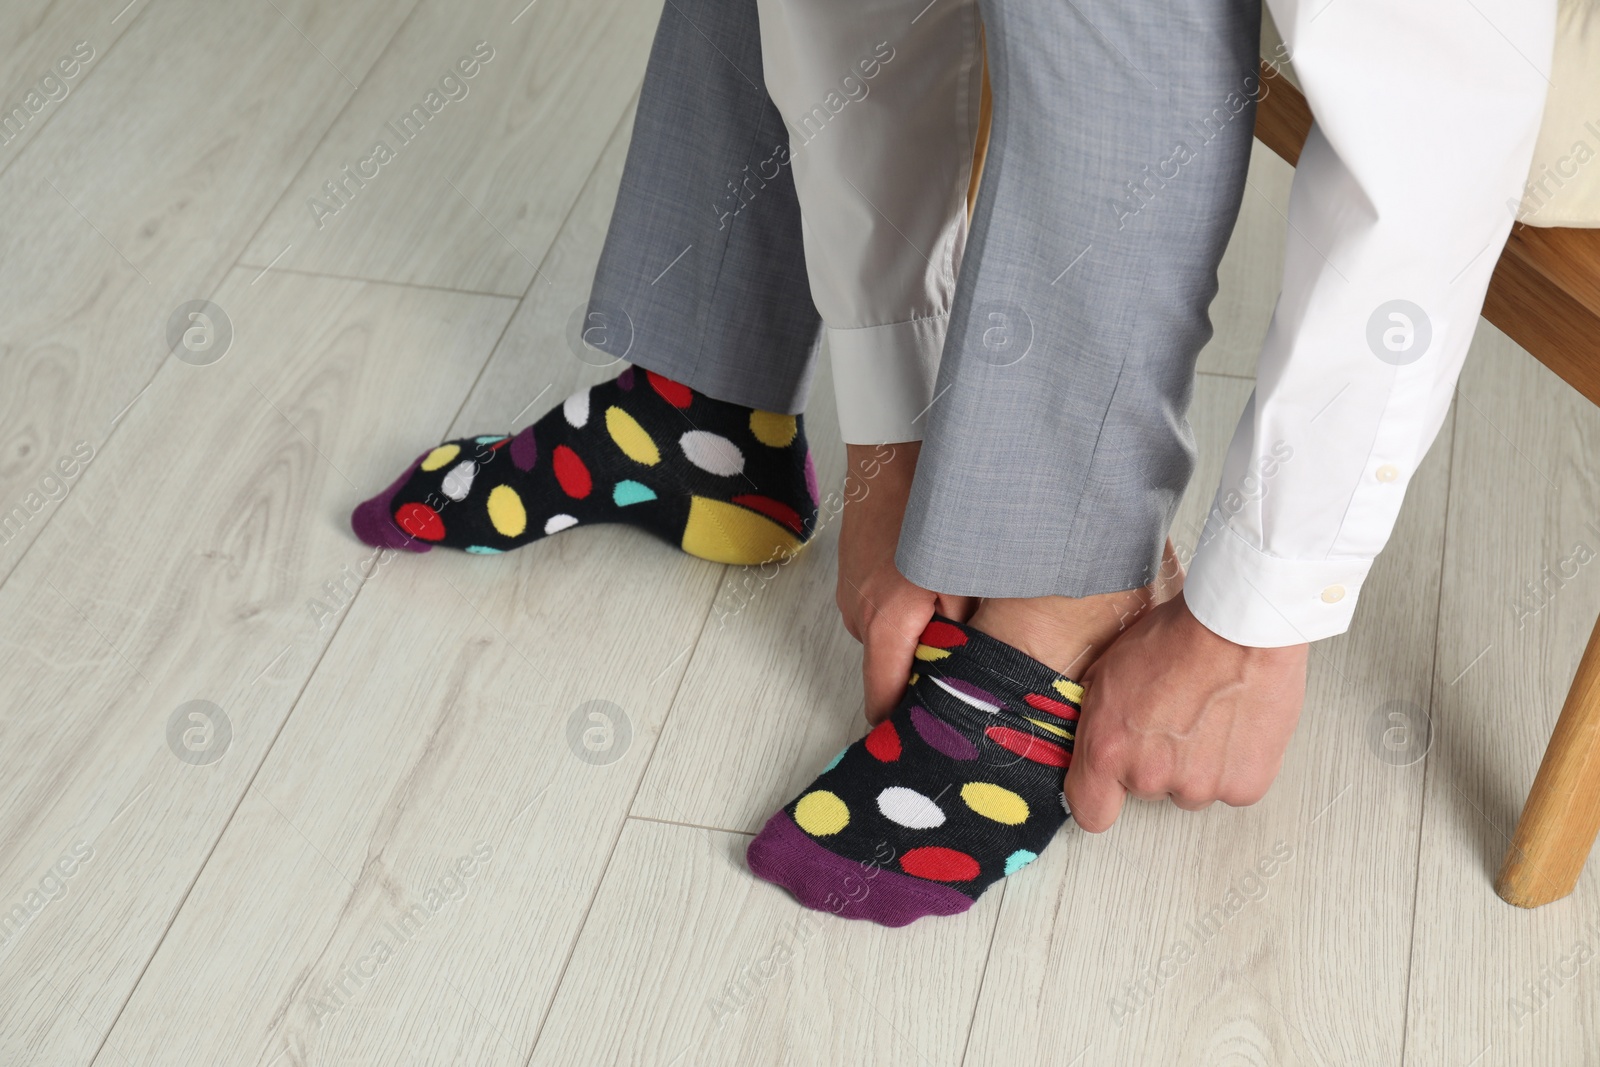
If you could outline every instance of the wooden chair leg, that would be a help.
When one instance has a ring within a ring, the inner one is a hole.
[[[1496,892],[1508,903],[1530,909],[1569,895],[1574,890],[1600,826],[1600,621],[1596,624],[1532,787],[1496,881]]]

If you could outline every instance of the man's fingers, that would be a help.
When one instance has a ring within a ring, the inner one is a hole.
[[[904,693],[912,667],[917,638],[932,617],[933,607],[931,601],[911,612],[902,609],[890,615],[879,614],[867,627],[863,647],[863,678],[865,698],[865,713],[869,722],[876,724],[890,714]]]
[[[1063,790],[1067,805],[1075,822],[1087,832],[1099,833],[1109,828],[1119,816],[1127,793],[1116,776],[1092,765],[1091,760],[1079,757],[1081,750],[1075,752],[1064,782]]]

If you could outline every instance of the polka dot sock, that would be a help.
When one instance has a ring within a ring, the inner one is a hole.
[[[966,911],[987,887],[1032,862],[1067,818],[1061,790],[1082,697],[1082,687],[1014,648],[980,632],[935,615],[921,636],[909,689],[892,716],[842,752],[796,800],[772,816],[747,849],[750,871],[789,890],[803,906],[901,927],[925,915],[948,915]]]
[[[810,537],[816,525],[818,490],[801,416],[782,415],[720,401],[642,368],[631,367],[611,381],[577,392],[535,423],[514,434],[481,436],[445,442],[417,459],[387,490],[356,508],[351,523],[358,538],[374,546],[425,552],[437,544],[481,554],[499,553],[581,524],[625,523],[643,528],[697,556],[722,563],[755,564],[794,555]]]

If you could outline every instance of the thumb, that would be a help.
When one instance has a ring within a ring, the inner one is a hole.
[[[863,685],[865,697],[865,715],[869,722],[876,724],[889,716],[904,693],[912,667],[917,638],[932,617],[933,603],[927,602],[908,613],[904,611],[889,615],[879,614],[867,628],[863,645]]]
[[[1087,832],[1100,833],[1109,828],[1119,816],[1127,794],[1120,780],[1119,767],[1094,758],[1094,740],[1089,703],[1087,699],[1077,727],[1072,756],[1063,785],[1063,796],[1075,822]]]

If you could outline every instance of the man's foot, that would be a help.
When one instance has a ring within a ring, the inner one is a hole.
[[[1030,598],[989,598],[982,601],[968,624],[1071,677],[1084,678],[1098,658],[1115,640],[1158,605],[1176,597],[1182,588],[1185,573],[1170,539],[1165,544],[1161,569],[1153,582],[1135,589],[1076,598],[1049,596]]]
[[[1060,784],[1071,753],[1082,690],[1076,683],[1012,647],[967,626],[936,616],[921,635],[912,683],[892,716],[838,756],[798,798],[772,817],[748,847],[748,866],[757,876],[787,888],[803,906],[901,927],[924,915],[948,915],[966,910],[987,887],[1033,861],[1066,819]]]
[[[351,519],[354,533],[369,545],[422,552],[437,544],[482,554],[499,553],[577,525],[620,522],[641,527],[702,558],[724,563],[755,564],[794,555],[811,536],[816,526],[818,490],[801,417],[761,411],[714,399],[642,368],[630,367],[614,380],[578,392],[521,432],[459,439],[442,444],[417,459],[386,491],[356,507]]]

